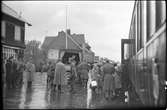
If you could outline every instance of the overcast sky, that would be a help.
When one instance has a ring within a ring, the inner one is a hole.
[[[132,14],[134,3],[134,1],[5,1],[4,3],[12,8],[19,13],[22,12],[22,16],[33,26],[29,27],[26,27],[26,40],[32,40],[34,39],[42,42],[43,43],[45,36],[56,36],[60,30],[66,30],[66,6],[68,7],[67,14],[68,21],[67,27],[71,29],[71,33],[85,34],[85,38],[92,48],[96,55],[103,57],[106,57],[113,60],[117,61],[121,61],[121,38],[128,38],[128,36],[130,25]]]

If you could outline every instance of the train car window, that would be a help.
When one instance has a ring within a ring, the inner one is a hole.
[[[140,49],[139,45],[140,43],[140,12],[139,3],[138,1],[137,8],[137,51],[141,50]]]
[[[158,30],[163,22],[164,22],[164,16],[166,18],[166,15],[165,15],[166,13],[164,13],[164,10],[167,10],[165,8],[166,5],[165,5],[165,2],[162,1],[156,1],[156,30]],[[165,6],[164,5],[165,5]]]
[[[166,20],[166,1],[161,1],[162,5],[161,12],[162,10],[162,17],[161,20],[163,24]]]
[[[138,3],[140,3],[139,7],[140,9],[140,49],[143,48],[144,42],[144,37],[143,39],[144,35],[144,30],[143,32],[144,26],[143,28],[144,24],[144,20],[142,19],[144,19],[143,12],[144,14],[143,10],[144,11],[143,7],[144,5],[142,1]]]
[[[125,44],[124,47],[124,58],[126,61],[129,57],[129,44]]]
[[[162,13],[161,8],[162,6],[161,1],[156,1],[156,30],[158,30],[159,26],[160,28],[161,22]]]
[[[143,12],[141,2],[138,2],[137,7],[137,51],[139,51],[143,46],[144,41],[143,40],[143,36],[142,31],[143,33],[142,29],[142,25],[143,27],[142,22],[142,16],[143,18],[142,14],[142,10]]]
[[[136,16],[134,16],[133,29],[133,38],[136,43]],[[136,53],[136,44],[134,42],[133,49],[133,55],[137,54]]]
[[[152,36],[155,31],[156,24],[156,20],[155,22],[156,19],[155,16],[156,18],[155,11],[155,1],[147,1],[147,41],[149,41],[150,40]]]

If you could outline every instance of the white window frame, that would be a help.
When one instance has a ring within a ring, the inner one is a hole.
[[[7,36],[5,35],[6,33],[6,23],[3,19],[1,22],[1,36],[3,37]]]
[[[15,24],[14,36],[15,40],[20,41],[21,39],[21,27],[16,25]]]

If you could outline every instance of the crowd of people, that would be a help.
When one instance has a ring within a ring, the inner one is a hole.
[[[71,56],[73,57],[69,58],[69,63],[67,64],[63,64],[61,58],[56,61],[49,61],[45,64],[45,68],[47,75],[47,87],[52,89],[55,91],[61,91],[62,89],[62,85],[68,85],[70,93],[71,92],[75,92],[74,88],[76,84],[80,84],[84,88],[91,88],[92,92],[92,94],[102,94],[106,100],[109,100],[120,95],[122,90],[122,86],[124,86],[124,84],[122,80],[122,76],[123,74],[121,65],[115,64],[117,63],[112,63],[107,60],[107,61],[102,63],[98,62],[92,64],[85,61],[80,62],[77,66],[76,64],[75,57]],[[6,76],[5,76],[7,88],[14,88],[21,87],[23,83],[27,82],[29,88],[30,87],[31,87],[33,79],[33,75],[36,71],[35,70],[35,66],[31,58],[27,61],[25,62],[21,59],[16,60],[12,57],[8,58],[10,59],[4,60],[3,65],[3,73],[6,73]],[[26,75],[26,80],[23,81],[23,75]]]
[[[3,60],[3,66],[2,71],[4,72],[2,72],[4,77],[3,78],[4,83],[6,83],[7,88],[16,88],[21,87],[21,86],[23,79],[23,75],[22,77],[23,73],[24,69],[25,69],[23,60],[22,60],[20,57],[17,61],[13,56],[7,59]]]
[[[21,58],[16,59],[12,56],[7,59],[4,59],[3,62],[2,66],[3,80],[3,84],[6,85],[7,89],[10,89],[21,88],[23,83],[27,83],[28,85],[28,87],[30,87],[32,83],[33,77],[34,72],[35,74],[35,65],[33,63],[31,58],[27,61],[26,62]],[[24,81],[24,74],[25,76],[26,74],[25,78],[26,77]]]
[[[122,69],[121,65],[114,63],[112,63],[107,60],[106,62],[100,63],[94,63],[92,64],[85,61],[80,62],[77,66],[76,63],[76,62],[74,57],[70,57],[72,58],[69,58],[69,64],[63,64],[61,59],[57,59],[59,60],[57,62],[53,62],[51,61],[47,63],[47,86],[55,91],[61,91],[62,89],[62,85],[68,85],[69,89],[70,87],[69,91],[74,92],[74,86],[75,86],[80,83],[83,88],[88,88],[89,85],[92,91],[92,93],[101,94],[105,95],[104,96],[107,100],[112,99],[119,96],[121,94],[123,82],[122,81]],[[97,84],[93,85],[90,83],[88,85],[88,81],[89,82],[93,82]]]

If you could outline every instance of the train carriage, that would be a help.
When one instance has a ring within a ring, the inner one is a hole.
[[[166,2],[164,1],[135,1],[131,22],[129,33],[129,38],[127,39],[122,39],[122,63],[124,63],[124,61],[128,59],[129,63],[129,76],[132,83],[135,88],[136,93],[138,94],[143,104],[147,106],[151,106],[155,105],[154,86],[153,73],[154,75],[155,70],[157,70],[158,76],[158,82],[157,80],[159,86],[158,90],[159,94],[157,92],[158,98],[158,106],[165,106],[165,92],[166,70]],[[127,48],[125,51],[125,44],[127,44]],[[153,66],[156,64],[158,66]],[[156,60],[157,62],[154,61]]]

